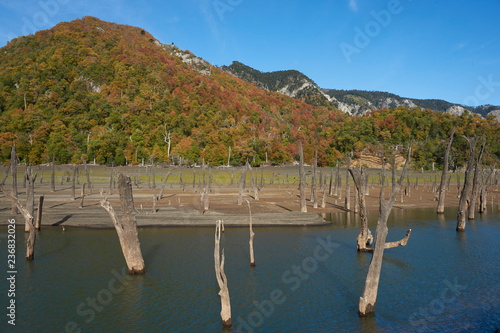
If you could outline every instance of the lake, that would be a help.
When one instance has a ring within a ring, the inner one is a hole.
[[[146,266],[146,275],[130,276],[124,273],[126,267],[115,231],[69,228],[45,227],[37,237],[34,262],[25,262],[25,229],[17,227],[16,322],[15,328],[7,324],[8,283],[1,283],[0,298],[2,302],[2,331],[19,332],[253,332],[493,332],[500,327],[500,216],[498,208],[489,208],[489,213],[476,216],[476,222],[468,222],[465,233],[456,233],[456,208],[449,208],[444,217],[438,218],[434,209],[392,210],[387,241],[401,240],[409,227],[412,232],[407,246],[386,250],[374,315],[364,318],[358,316],[358,305],[372,254],[356,253],[356,238],[359,231],[359,218],[353,214],[337,213],[328,215],[332,225],[317,227],[268,227],[254,228],[255,268],[249,265],[248,241],[249,233],[247,228],[227,228],[220,241],[226,255],[225,269],[228,280],[232,311],[233,328],[225,330],[220,321],[220,299],[214,271],[214,228],[147,228],[138,230]],[[2,226],[0,235],[2,260],[7,260],[7,228]],[[370,212],[370,229],[374,232],[378,212]],[[5,263],[2,267],[5,282],[7,268]]]

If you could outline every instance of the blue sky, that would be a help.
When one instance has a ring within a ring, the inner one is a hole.
[[[323,0],[309,1],[217,0],[137,1],[127,0],[95,1],[57,0],[21,1],[0,0],[0,47],[13,37],[49,28],[62,21],[69,21],[89,15],[108,21],[142,27],[163,43],[174,43],[183,49],[187,49],[217,66],[227,65],[236,60],[262,71],[296,69],[307,75],[323,88],[373,90],[386,91],[410,98],[434,98],[467,105],[500,104],[500,26],[498,22],[500,11],[500,1],[432,0]]]

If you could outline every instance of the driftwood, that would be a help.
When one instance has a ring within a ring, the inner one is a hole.
[[[251,266],[255,266],[254,252],[253,245],[253,240],[255,235],[252,228],[252,215],[251,210],[250,203],[247,199],[246,201],[249,209],[249,232],[250,236],[249,241],[250,263]]]
[[[25,220],[25,224],[29,229],[29,234],[27,242],[27,246],[26,257],[27,260],[34,260],[34,249],[36,237],[36,231],[33,225],[33,217],[26,208],[24,208],[17,198],[11,193],[7,191],[0,184],[0,189],[11,201],[15,203],[17,208],[21,213]]]
[[[482,157],[486,143],[486,138],[487,137],[483,136],[481,146],[476,160],[474,174],[472,189],[468,213],[468,218],[472,220],[475,218],[475,211],[476,201],[481,187],[479,179],[480,175],[481,167],[481,163]]]
[[[467,137],[463,136],[469,144],[469,154],[465,176],[464,185],[461,193],[460,198],[457,216],[457,224],[456,231],[464,231],[466,224],[466,217],[465,213],[467,204],[469,200],[469,192],[471,180],[471,175],[474,164],[475,150],[476,144],[478,139],[479,138],[475,137],[471,139]]]
[[[224,271],[224,261],[225,263],[224,248],[221,256],[220,249],[220,245],[221,227],[222,221],[216,221],[215,240],[214,254],[215,272],[217,281],[220,289],[219,294],[221,298],[221,311],[220,313],[223,325],[226,327],[230,327],[232,326],[230,301],[227,278]]]
[[[299,159],[300,157],[299,166],[299,176],[300,180],[299,184],[300,198],[300,202],[301,212],[305,213],[306,211],[307,213],[306,198],[306,187],[305,176],[304,163],[303,150],[302,143],[300,140],[299,145]]]
[[[375,311],[374,310],[377,296],[384,251],[386,245],[385,241],[388,233],[387,222],[390,213],[394,204],[397,195],[401,189],[404,178],[407,174],[409,162],[411,157],[411,144],[410,142],[407,158],[401,176],[395,187],[388,200],[385,199],[385,177],[383,172],[382,175],[382,186],[380,192],[380,197],[379,216],[377,222],[375,244],[372,259],[369,268],[362,297],[360,297],[359,308],[359,315],[364,316]],[[409,230],[405,240],[400,241],[401,245],[406,243],[411,231]]]
[[[112,220],[118,235],[123,254],[125,258],[128,268],[129,274],[143,274],[145,271],[145,267],[137,231],[137,225],[135,217],[135,210],[132,192],[132,186],[130,178],[123,175],[119,173],[118,180],[122,216],[120,220],[106,197],[101,200],[101,205],[106,211]]]

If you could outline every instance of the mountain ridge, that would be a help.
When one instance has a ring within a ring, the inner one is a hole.
[[[470,112],[479,114],[484,117],[490,114],[497,117],[500,112],[500,106],[486,105],[475,107],[467,106],[438,99],[421,99],[402,97],[392,93],[379,91],[349,90],[331,89],[321,88],[311,79],[301,72],[294,70],[284,70],[268,72],[262,72],[234,60],[230,66],[221,66],[222,69],[242,79],[253,83],[262,88],[283,93],[289,96],[303,100],[311,104],[316,105],[320,104],[324,105],[330,103],[345,113],[356,115],[362,115],[372,111],[388,108],[395,108],[402,105],[408,108],[420,107],[424,109],[428,109],[439,112],[445,112],[456,115],[460,115],[467,110]],[[295,85],[295,90],[290,90],[283,82],[300,82],[307,90]],[[312,99],[311,93],[315,95],[316,99]],[[310,95],[305,94],[306,90]],[[317,102],[322,100],[322,104]]]

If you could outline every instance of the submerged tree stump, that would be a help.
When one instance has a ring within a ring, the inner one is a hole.
[[[217,281],[220,289],[219,294],[221,298],[221,311],[220,313],[223,325],[226,327],[232,327],[231,312],[231,308],[230,301],[227,278],[224,271],[224,261],[225,263],[224,248],[222,251],[222,256],[220,253],[220,241],[222,220],[216,221],[215,240],[214,254],[215,272]]]
[[[252,228],[252,215],[251,210],[250,203],[247,199],[246,201],[249,209],[249,232],[250,236],[249,241],[250,263],[251,266],[255,266],[254,252],[253,245],[253,240],[255,235]]]
[[[118,179],[118,183],[122,215],[121,222],[107,198],[103,198],[101,201],[101,206],[105,209],[112,220],[118,235],[120,243],[128,268],[129,274],[141,274],[145,273],[145,267],[137,231],[137,225],[135,217],[135,210],[132,192],[132,184],[130,178],[123,175],[124,174],[119,174]]]
[[[468,213],[468,218],[472,221],[475,217],[475,211],[476,201],[481,187],[479,179],[481,170],[481,163],[482,157],[486,143],[486,138],[487,137],[483,136],[481,146],[476,160],[474,174],[472,189],[469,208]]]

